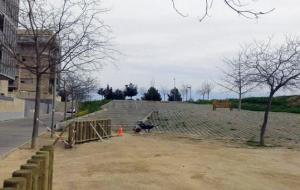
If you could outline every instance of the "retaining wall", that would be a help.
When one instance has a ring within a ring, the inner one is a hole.
[[[8,97],[2,97],[4,98],[0,98],[0,121],[12,119],[15,119],[24,118],[24,113],[25,101],[21,99]]]
[[[26,100],[25,103],[24,112],[25,117],[33,117],[34,114],[35,102],[34,100]],[[50,113],[52,109],[52,105],[50,101],[41,101],[40,106],[40,114],[48,114]]]
[[[33,117],[35,104],[34,100],[26,100],[12,97],[8,97],[0,96],[0,121],[7,120],[24,118],[25,117]],[[48,114],[52,111],[52,106],[51,102],[47,101],[41,101],[40,106],[40,114]]]

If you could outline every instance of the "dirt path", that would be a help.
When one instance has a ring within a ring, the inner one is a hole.
[[[194,140],[181,139],[169,137],[151,137],[127,136],[123,138],[114,138],[104,143],[91,143],[82,145],[61,155],[60,151],[57,156],[55,182],[55,190],[78,189],[100,189],[107,190],[130,189],[157,190],[176,189],[180,190],[184,189],[223,190],[244,189],[271,190],[278,189],[282,190],[289,189],[296,189],[300,184],[300,162],[299,160],[300,152],[283,149],[255,149],[226,147],[217,143],[213,143],[201,142]]]
[[[133,190],[169,190],[186,190],[202,190],[270,190],[281,189],[279,190],[297,189],[300,185],[300,151],[285,149],[272,148],[262,149],[257,149],[242,147],[234,147],[230,144],[223,144],[213,141],[209,142],[168,136],[135,136],[127,135],[124,137],[116,137],[104,142],[95,142],[79,145],[74,149],[66,150],[61,147],[57,147],[55,151],[55,161],[54,190],[80,190],[84,189],[93,190],[124,190],[128,189]],[[0,181],[6,177],[6,172],[21,164],[22,160],[26,160],[30,156],[31,152],[27,150],[20,150],[10,155],[5,159],[0,161],[1,172],[0,173]]]

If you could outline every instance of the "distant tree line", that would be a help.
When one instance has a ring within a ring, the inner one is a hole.
[[[179,90],[175,87],[168,92],[168,91],[165,87],[161,89],[161,94],[158,89],[153,86],[152,86],[147,90],[143,88],[140,88],[140,91],[141,99],[147,101],[162,101],[162,94],[165,101],[165,97],[167,94],[168,100],[169,101],[182,101],[183,99],[181,94]],[[98,90],[98,94],[102,96],[103,99],[112,100],[125,100],[128,96],[131,100],[134,96],[138,95],[138,89],[137,85],[131,83],[127,85],[126,84],[124,89],[123,90],[119,89],[114,90],[111,86],[107,85],[106,88],[101,88]]]
[[[130,99],[138,94],[138,87],[132,83],[131,83],[127,85],[126,84],[124,90],[120,90],[120,89],[113,90],[113,88],[108,85],[107,86],[106,88],[101,88],[98,90],[98,94],[102,96],[104,99],[113,100],[124,100],[127,98],[125,97],[130,97]]]

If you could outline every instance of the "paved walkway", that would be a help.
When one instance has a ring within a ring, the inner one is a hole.
[[[24,118],[22,119],[13,120],[5,121],[1,121],[0,124],[0,158],[11,150],[23,144],[29,140],[31,139],[32,132],[33,120],[32,118]],[[49,115],[45,115],[41,117],[41,123],[39,129],[39,133],[45,132],[46,130],[46,126],[50,128],[51,120],[51,116]],[[55,120],[59,122],[62,118],[62,114],[56,114]]]

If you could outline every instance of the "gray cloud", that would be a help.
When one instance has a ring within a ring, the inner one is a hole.
[[[120,55],[117,62],[118,68],[111,65],[105,67],[98,77],[102,85],[109,83],[114,87],[122,88],[126,83],[131,82],[137,83],[140,86],[148,87],[151,80],[155,79],[157,87],[166,86],[171,87],[173,84],[173,79],[175,76],[179,87],[183,83],[189,83],[195,88],[199,87],[202,81],[217,81],[220,77],[220,73],[217,67],[223,67],[222,58],[234,55],[238,50],[241,44],[251,42],[253,39],[262,40],[274,34],[275,38],[279,43],[286,35],[299,35],[300,27],[298,20],[300,16],[300,2],[295,0],[269,0],[254,2],[253,7],[265,10],[275,7],[276,11],[264,16],[258,20],[248,20],[239,16],[224,5],[222,1],[215,1],[215,5],[211,11],[211,17],[208,17],[204,22],[200,23],[196,19],[202,15],[200,0],[187,1],[177,0],[178,4],[178,8],[184,12],[188,12],[190,16],[187,18],[183,18],[176,14],[168,0],[163,1],[161,0],[104,0],[103,6],[112,9],[103,16],[104,21],[111,26],[114,32],[116,47],[124,55]],[[217,88],[218,94],[222,94],[225,90]]]

